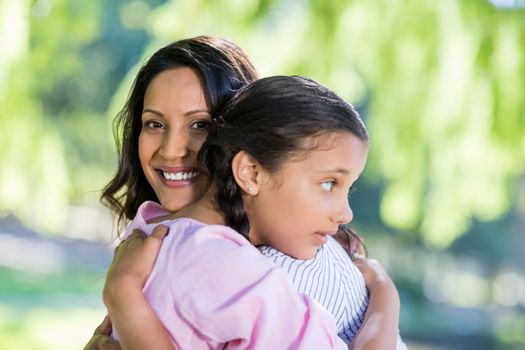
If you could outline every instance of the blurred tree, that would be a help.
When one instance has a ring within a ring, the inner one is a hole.
[[[381,204],[381,213],[386,222],[401,229],[421,231],[429,244],[445,247],[468,228],[472,217],[482,220],[491,220],[507,212],[511,203],[518,201],[513,192],[519,177],[525,170],[525,100],[520,92],[525,86],[525,28],[522,24],[524,10],[500,11],[485,1],[400,2],[376,1],[365,3],[357,2],[347,10],[346,16],[353,16],[341,22],[343,32],[350,33],[348,44],[362,49],[350,55],[371,91],[369,111],[371,134],[375,141],[370,164],[371,170],[382,175],[387,181]],[[375,18],[363,19],[365,13]]]
[[[0,172],[0,210],[12,210],[35,223],[51,225],[59,221],[68,200],[80,201],[84,192],[98,190],[108,178],[114,163],[108,120],[122,104],[141,59],[168,42],[189,36],[208,34],[230,37],[244,48],[253,59],[262,74],[304,74],[321,81],[358,106],[367,120],[372,136],[372,148],[366,178],[382,188],[380,211],[382,219],[390,226],[413,234],[433,246],[446,247],[468,228],[472,220],[490,220],[502,215],[525,193],[512,191],[525,169],[525,99],[521,96],[525,86],[525,33],[523,8],[498,9],[488,1],[474,0],[413,1],[273,0],[117,1],[101,0],[87,3],[62,0],[11,1],[1,0],[0,4],[2,49],[0,76],[1,127]]]
[[[0,62],[0,209],[13,211],[25,218],[48,228],[55,227],[62,219],[57,208],[64,210],[67,203],[67,173],[64,148],[57,132],[44,118],[41,105],[36,99],[33,91],[35,78],[31,69],[30,54],[30,28],[29,17],[30,1],[1,1],[0,6],[0,39],[2,56]]]
[[[0,212],[13,212],[31,226],[48,231],[58,232],[62,227],[69,203],[85,201],[86,193],[99,191],[106,181],[115,163],[110,127],[107,122],[106,113],[110,99],[121,80],[140,55],[149,37],[144,28],[144,23],[151,9],[164,0],[152,0],[148,2],[106,1],[80,2],[65,0],[49,0],[23,1],[1,0],[0,5],[0,32],[2,56],[0,62]]]
[[[382,219],[392,227],[419,235],[431,246],[446,247],[468,229],[472,219],[492,220],[508,212],[510,205],[525,193],[513,193],[519,177],[525,172],[525,52],[524,8],[499,9],[487,1],[386,1],[261,0],[248,2],[223,0],[183,2],[172,0],[157,11],[151,19],[151,30],[161,42],[204,33],[211,33],[232,38],[248,51],[263,74],[305,74],[323,82],[365,110],[372,137],[372,150],[366,176],[384,184],[380,207]]]

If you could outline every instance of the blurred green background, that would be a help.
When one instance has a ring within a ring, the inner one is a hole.
[[[109,212],[98,204],[100,190],[115,170],[116,160],[110,122],[123,103],[136,71],[146,57],[168,42],[205,33],[231,38],[249,54],[262,76],[277,74],[303,74],[324,83],[356,106],[370,128],[372,147],[366,171],[351,198],[355,226],[365,238],[370,256],[379,258],[394,277],[402,298],[401,333],[411,349],[525,349],[525,0],[176,0],[92,0],[0,0],[0,349],[80,349],[106,313],[100,298],[105,270],[111,258],[114,233]]]

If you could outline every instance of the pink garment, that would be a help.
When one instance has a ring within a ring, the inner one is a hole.
[[[271,262],[243,237],[232,229],[221,225],[207,225],[191,219],[184,218],[161,223],[170,227],[170,232],[164,240],[153,270],[144,288],[146,298],[170,334],[173,344],[180,349],[346,349],[346,345],[337,335],[335,321],[331,315],[312,299],[296,292],[285,271]],[[157,224],[146,224],[147,220],[168,214],[161,206],[153,202],[145,202],[139,209],[137,215],[126,230],[126,237],[134,228],[139,228],[150,234]]]

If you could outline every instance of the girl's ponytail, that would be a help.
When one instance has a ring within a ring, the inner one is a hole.
[[[199,155],[203,168],[207,170],[208,174],[214,181],[217,191],[216,198],[217,204],[224,215],[225,223],[240,233],[247,239],[250,227],[248,218],[245,211],[241,195],[241,190],[234,179],[231,167],[232,160],[236,153],[229,144],[226,139],[221,138],[221,130],[225,125],[215,125],[210,132],[206,141],[201,150]]]

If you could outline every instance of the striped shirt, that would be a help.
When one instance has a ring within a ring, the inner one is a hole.
[[[364,279],[361,273],[344,250],[332,237],[328,237],[328,242],[320,247],[315,257],[308,260],[298,260],[286,255],[272,247],[266,246],[259,247],[259,252],[287,271],[297,291],[307,295],[318,302],[335,317],[337,325],[338,335],[348,344],[356,334],[364,319],[368,303],[367,291]]]

